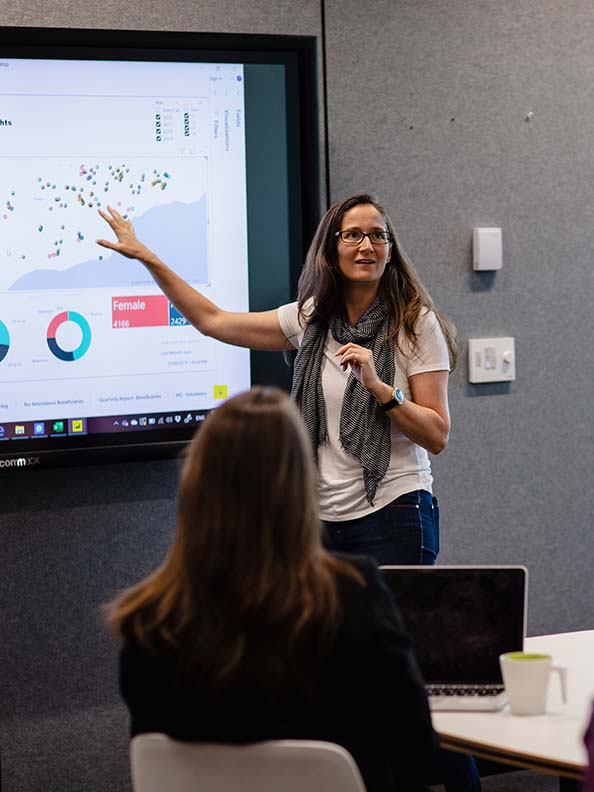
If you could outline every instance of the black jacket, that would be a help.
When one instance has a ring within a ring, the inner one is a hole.
[[[120,688],[131,714],[131,733],[163,732],[179,740],[230,742],[245,742],[283,738],[328,740],[343,745],[355,758],[369,792],[386,792],[423,789],[435,745],[427,699],[416,662],[400,616],[370,559],[349,556],[343,558],[358,569],[366,580],[366,588],[351,579],[338,578],[342,616],[332,646],[314,669],[314,699],[308,698],[298,686],[273,694],[262,688],[237,681],[222,691],[215,691],[198,677],[181,680],[176,671],[176,659],[171,653],[155,658],[147,654],[132,640],[126,641],[120,653]]]

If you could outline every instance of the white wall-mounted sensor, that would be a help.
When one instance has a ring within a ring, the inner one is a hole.
[[[482,271],[489,270],[497,270],[502,268],[502,232],[500,227],[482,227],[473,229],[473,269]]]

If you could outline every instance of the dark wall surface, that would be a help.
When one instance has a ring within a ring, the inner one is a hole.
[[[177,463],[171,461],[57,470],[4,477],[0,523],[2,542],[0,561],[2,640],[0,644],[0,740],[3,790],[119,790],[128,789],[127,718],[117,693],[117,647],[103,621],[101,605],[122,589],[154,569],[166,552],[174,528]]]

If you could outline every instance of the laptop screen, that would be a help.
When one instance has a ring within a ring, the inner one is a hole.
[[[499,655],[505,652],[522,650],[525,631],[526,571],[525,567],[433,567],[381,567],[382,575],[402,613],[406,627],[412,638],[419,665],[427,684],[502,684],[499,664]]]

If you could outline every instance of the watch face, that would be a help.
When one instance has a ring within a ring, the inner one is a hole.
[[[403,404],[404,399],[404,395],[402,391],[400,389],[396,388],[394,391],[394,398],[398,404],[399,405]]]

